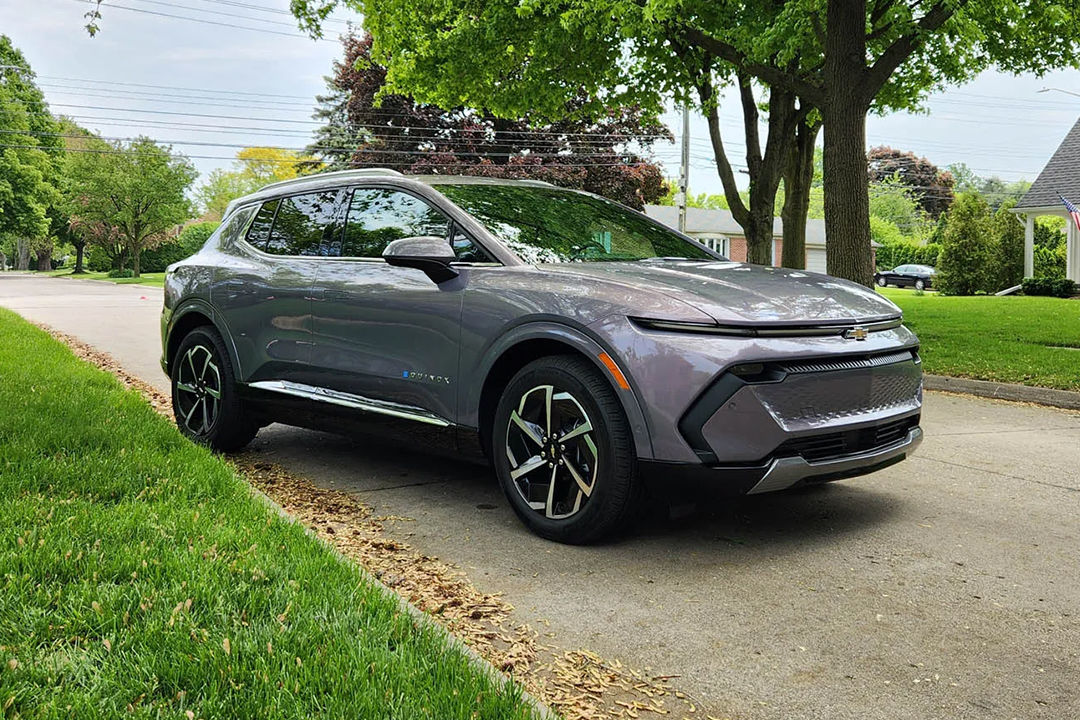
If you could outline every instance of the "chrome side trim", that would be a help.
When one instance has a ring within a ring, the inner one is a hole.
[[[870,368],[903,362],[912,362],[916,356],[912,348],[897,352],[890,352],[861,358],[832,360],[826,359],[802,361],[783,362],[777,363],[787,372],[793,374],[826,372],[838,370],[849,370]]]
[[[857,474],[860,469],[874,466],[909,455],[922,442],[923,432],[918,426],[909,431],[907,437],[892,445],[848,456],[825,461],[811,463],[800,457],[787,457],[774,460],[762,478],[747,494],[757,494],[787,489],[803,479],[816,476],[848,473]]]
[[[258,381],[247,384],[250,388],[279,393],[379,414],[401,418],[442,427],[450,426],[450,422],[432,413],[416,407],[385,401],[376,400],[335,390],[288,381]]]

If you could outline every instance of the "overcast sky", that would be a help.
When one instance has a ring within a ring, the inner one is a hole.
[[[74,116],[81,124],[113,139],[145,134],[172,144],[193,159],[201,173],[227,165],[238,148],[255,144],[302,148],[315,124],[310,118],[314,97],[324,89],[324,78],[341,49],[334,39],[315,41],[300,35],[287,11],[288,0],[109,0],[104,6],[100,34],[91,39],[83,28],[84,0],[0,0],[0,27],[26,55],[54,112]],[[1080,114],[1080,98],[1058,92],[1038,93],[1047,86],[1080,93],[1080,71],[1062,71],[1043,78],[985,73],[972,83],[930,98],[927,115],[898,114],[869,120],[868,142],[911,150],[942,166],[962,161],[982,175],[1033,179]],[[720,192],[703,118],[692,119],[691,192]],[[733,164],[744,164],[739,104],[728,101],[720,112]],[[659,146],[656,154],[670,176],[677,175],[679,151],[676,146]],[[339,12],[327,26],[329,39],[360,18]],[[666,120],[675,133],[680,127],[678,113],[671,112]]]

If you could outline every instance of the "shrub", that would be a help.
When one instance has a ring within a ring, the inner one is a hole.
[[[993,231],[993,225],[987,202],[977,193],[960,193],[950,208],[938,264],[938,273],[935,282],[943,293],[958,295],[971,295],[978,291],[996,291],[996,263],[995,252],[997,244]]]
[[[940,249],[940,245],[936,243],[929,243],[923,246],[908,240],[897,242],[889,242],[876,249],[876,265],[882,269],[891,269],[902,264],[914,264],[927,265],[933,267],[937,265]]]
[[[140,268],[142,272],[163,272],[170,264],[186,258],[199,251],[212,233],[216,230],[220,223],[214,222],[200,222],[186,226],[176,239],[149,250],[144,251],[140,257]]]
[[[1070,297],[1076,292],[1076,284],[1073,280],[1062,278],[1034,277],[1032,278],[1024,278],[1022,282],[1022,289],[1025,295],[1040,296],[1049,296],[1065,298]]]
[[[130,278],[134,277],[134,273],[133,269],[128,268],[123,270],[117,269],[113,269],[108,272],[107,276],[110,278]]]
[[[1025,235],[1024,228],[1018,217],[1010,210],[1017,204],[1013,198],[1004,202],[994,215],[992,220],[997,243],[996,253],[996,284],[999,289],[1009,288],[1021,283],[1024,273],[1024,251]]]

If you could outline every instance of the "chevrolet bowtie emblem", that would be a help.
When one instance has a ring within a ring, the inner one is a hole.
[[[865,341],[868,337],[868,330],[863,327],[856,326],[845,331],[843,335],[846,339],[852,339],[858,341]]]

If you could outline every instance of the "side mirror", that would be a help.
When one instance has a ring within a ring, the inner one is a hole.
[[[434,236],[417,236],[398,239],[390,242],[383,251],[382,256],[389,265],[420,269],[437,284],[458,277],[459,271],[449,265],[457,259],[447,239]]]

